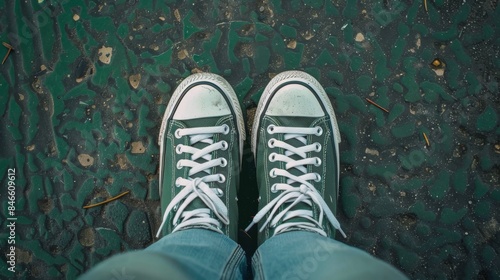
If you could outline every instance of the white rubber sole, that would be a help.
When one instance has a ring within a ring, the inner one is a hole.
[[[207,82],[215,85],[219,87],[230,102],[229,106],[231,106],[236,115],[236,123],[239,134],[240,156],[240,168],[243,154],[243,143],[246,138],[244,120],[242,110],[240,106],[238,98],[230,84],[225,79],[218,75],[211,73],[197,73],[191,75],[182,81],[176,89],[171,97],[164,114],[160,128],[158,140],[158,143],[160,147],[160,170],[159,168],[160,176],[159,180],[160,182],[160,192],[161,194],[163,164],[164,158],[164,147],[165,135],[169,119],[172,117],[177,104],[178,104],[183,93],[188,87],[196,83],[203,82]]]

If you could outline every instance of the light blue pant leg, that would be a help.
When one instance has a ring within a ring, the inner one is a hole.
[[[303,279],[358,279],[408,279],[403,274],[392,266],[376,258],[361,250],[332,239],[320,235],[316,233],[304,231],[294,231],[277,235],[269,239],[260,246],[252,259],[252,263],[255,279],[284,279],[288,280]]]
[[[81,277],[81,279],[196,279],[242,279],[246,272],[246,255],[239,245],[225,235],[204,229],[189,229],[166,235],[161,239],[144,250],[121,254],[113,257],[99,264]]]

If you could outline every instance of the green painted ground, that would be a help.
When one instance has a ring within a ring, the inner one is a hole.
[[[498,0],[455,1],[427,0],[427,12],[423,1],[292,0],[236,1],[91,1],[48,0],[16,1],[0,0],[0,40],[9,43],[15,49],[0,68],[0,101],[1,247],[0,278],[74,278],[103,259],[122,251],[142,248],[154,242],[154,233],[159,226],[158,167],[159,150],[156,141],[161,118],[172,92],[182,79],[195,72],[208,71],[223,75],[234,87],[251,123],[256,104],[268,80],[282,70],[303,69],[318,79],[326,89],[334,105],[342,134],[340,206],[338,216],[348,236],[345,242],[363,249],[395,265],[414,279],[500,279],[500,245],[500,156],[499,94],[500,66],[500,5]],[[16,273],[7,271],[8,217],[16,217]],[[240,224],[245,227],[256,210],[256,193],[252,188],[239,196],[248,206],[241,214]],[[15,168],[15,215],[9,216],[8,170]],[[246,148],[244,180],[250,187],[255,182],[251,152]],[[129,190],[129,194],[109,204],[85,210],[83,206],[101,201]],[[250,251],[254,250],[255,241],[242,234],[241,243]],[[367,102],[366,97],[390,111],[385,112]],[[0,56],[7,54],[7,48],[0,45]],[[430,146],[426,145],[423,133],[429,138]]]

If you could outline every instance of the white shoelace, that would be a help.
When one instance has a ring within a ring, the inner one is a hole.
[[[259,231],[263,231],[268,224],[274,228],[274,235],[288,231],[293,228],[304,229],[316,232],[324,236],[328,236],[322,227],[323,216],[326,216],[329,222],[346,238],[346,235],[341,228],[340,224],[319,193],[310,181],[313,180],[318,182],[322,179],[318,173],[307,173],[307,165],[313,165],[317,166],[321,165],[321,159],[317,157],[307,158],[307,153],[312,151],[321,152],[321,144],[317,143],[307,144],[307,135],[321,135],[323,132],[321,127],[306,128],[296,127],[282,127],[271,125],[266,129],[269,134],[284,133],[284,140],[295,138],[304,145],[300,147],[295,147],[285,142],[272,138],[267,142],[270,148],[276,147],[285,149],[285,154],[270,153],[268,161],[281,161],[286,163],[286,169],[273,168],[268,175],[273,178],[279,176],[283,176],[288,179],[286,183],[276,183],[271,186],[271,192],[275,193],[279,191],[283,191],[279,195],[259,211],[254,217],[251,223],[244,231],[248,231],[253,225],[258,223],[269,212],[271,213]],[[312,207],[312,203],[316,204],[320,210],[319,219],[315,221],[312,210],[289,210],[299,203],[305,203]],[[295,168],[301,171],[304,175],[296,176],[287,171],[292,168]],[[294,222],[288,221],[295,218],[302,218],[308,221]],[[301,160],[294,160],[289,156],[296,155],[301,156]],[[284,209],[278,213],[279,208],[286,203],[291,203]],[[299,183],[298,187],[291,186],[295,183]],[[276,226],[281,219],[283,224]]]
[[[225,167],[228,161],[224,158],[212,159],[212,152],[218,150],[226,150],[229,144],[225,141],[214,142],[213,138],[214,134],[228,134],[230,129],[226,124],[221,126],[177,129],[174,136],[179,139],[184,136],[190,136],[190,145],[184,145],[180,144],[176,146],[176,153],[180,154],[185,153],[191,154],[191,159],[182,159],[177,162],[177,168],[190,167],[187,179],[179,176],[176,180],[175,187],[184,187],[172,200],[167,207],[163,216],[163,219],[156,236],[159,237],[162,229],[168,219],[169,214],[173,210],[176,212],[173,218],[173,222],[174,228],[173,232],[196,225],[200,225],[218,232],[223,233],[220,229],[220,219],[225,225],[229,225],[229,220],[227,207],[220,198],[224,192],[219,188],[210,188],[207,183],[214,182],[224,183],[226,179],[224,175],[220,174],[211,174],[211,168],[218,166]],[[208,208],[201,208],[189,211],[184,210],[196,198],[200,199]],[[209,144],[202,149],[191,147],[198,142]],[[203,171],[206,175],[205,176],[192,178],[191,176]],[[209,217],[212,211],[219,220]],[[202,164],[195,161],[201,158],[205,160]]]

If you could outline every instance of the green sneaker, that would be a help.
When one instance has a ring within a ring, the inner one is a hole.
[[[299,230],[315,232],[325,236],[334,237],[336,228],[346,237],[332,211],[336,211],[339,182],[339,150],[340,134],[332,106],[323,88],[312,76],[300,71],[286,71],[275,76],[266,87],[258,105],[252,131],[252,149],[257,167],[257,174],[259,189],[259,211],[245,231],[248,231],[254,224],[259,223],[259,245],[270,237],[281,233]]]
[[[170,100],[163,118],[159,135],[160,156],[159,179],[159,187],[163,219],[159,228],[157,236],[191,228],[203,228],[227,235],[234,240],[237,240],[238,227],[237,191],[245,136],[243,115],[236,95],[228,82],[218,75],[207,73],[200,73],[189,76],[178,86]]]

